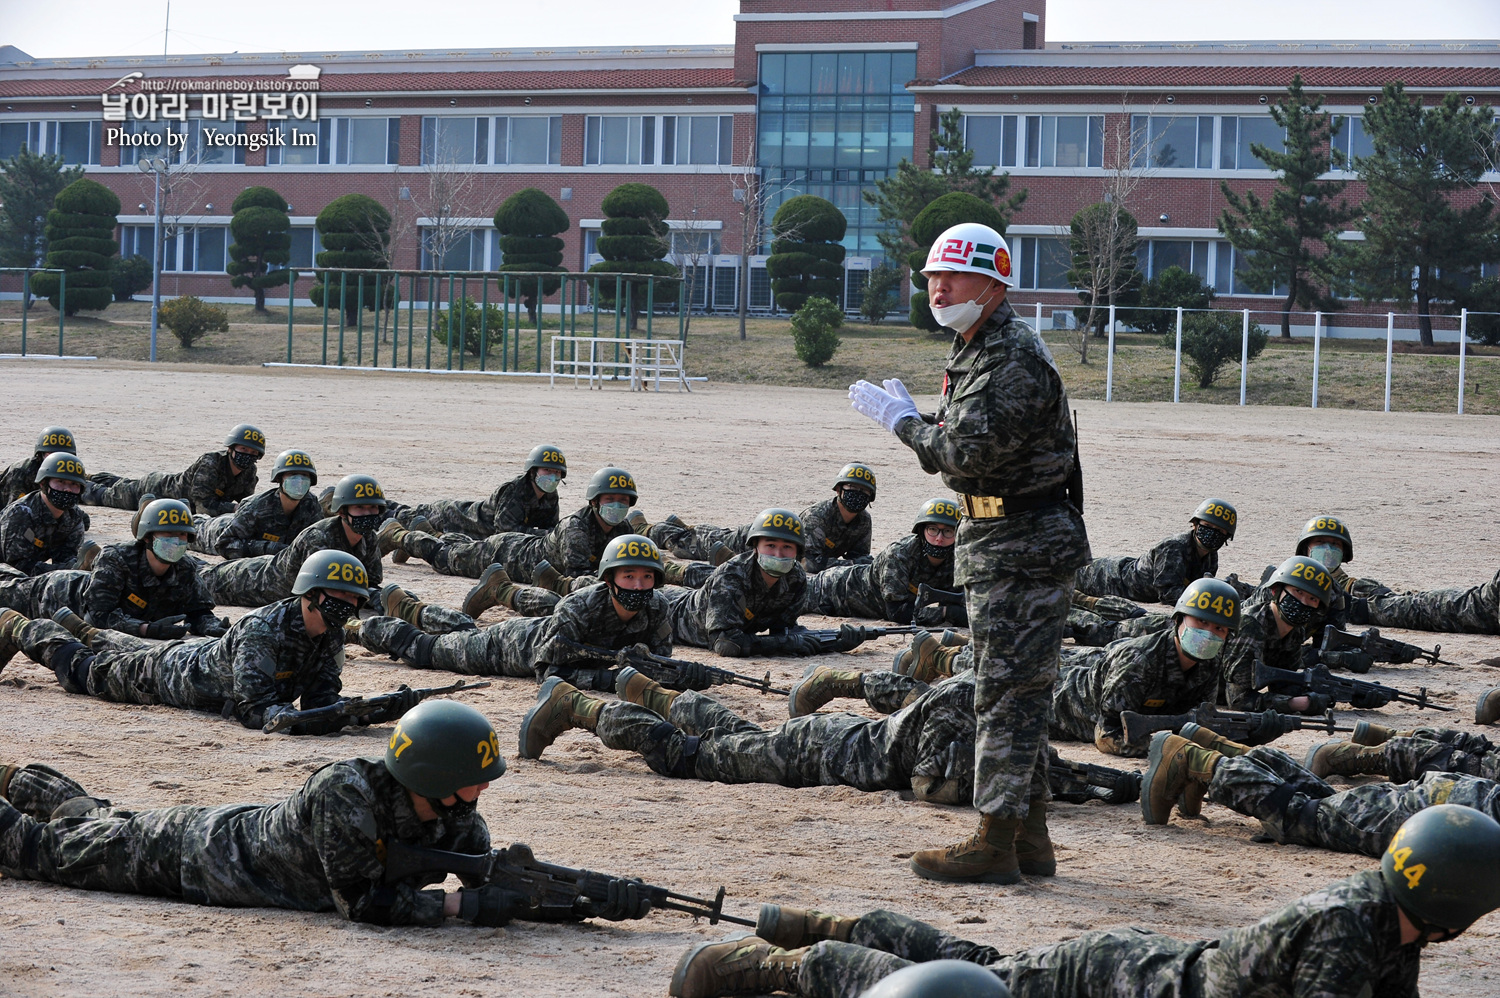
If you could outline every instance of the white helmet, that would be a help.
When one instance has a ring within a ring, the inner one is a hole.
[[[941,271],[981,273],[997,279],[1008,287],[1014,287],[1016,283],[1013,271],[1011,254],[1003,237],[991,227],[977,223],[960,223],[944,231],[933,243],[922,271],[926,273]]]

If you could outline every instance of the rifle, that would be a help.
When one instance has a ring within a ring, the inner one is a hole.
[[[1333,668],[1347,668],[1357,673],[1367,673],[1374,663],[1408,664],[1420,660],[1429,665],[1438,664],[1455,665],[1458,664],[1440,657],[1441,645],[1436,645],[1430,651],[1420,646],[1381,636],[1378,629],[1370,628],[1357,634],[1344,631],[1331,624],[1325,626],[1321,643],[1317,648],[1317,661]]]
[[[1070,803],[1084,803],[1090,800],[1099,800],[1111,804],[1131,803],[1139,799],[1142,777],[1141,772],[1115,769],[1093,764],[1079,763],[1064,759],[1049,747],[1050,755],[1048,777],[1050,790],[1055,798]]]
[[[1368,681],[1352,679],[1333,675],[1325,665],[1299,670],[1279,669],[1255,662],[1251,681],[1257,689],[1275,686],[1292,688],[1298,692],[1294,694],[1315,693],[1330,696],[1336,703],[1347,703],[1358,709],[1374,709],[1394,701],[1451,713],[1455,708],[1430,702],[1425,686],[1414,694]]]
[[[416,703],[433,696],[486,688],[492,685],[489,681],[474,683],[460,681],[449,686],[428,688],[410,689],[405,688],[389,693],[363,697],[351,697],[326,706],[304,710],[285,710],[263,726],[262,733],[277,733],[302,722],[339,718],[349,721],[367,717],[389,707],[392,703],[416,695]]]
[[[811,634],[819,640],[825,651],[845,651],[864,642],[890,635],[909,635],[927,629],[916,625],[875,626],[845,625],[845,628],[823,629],[806,629],[795,632],[799,634]],[[857,632],[858,641],[852,646],[846,646],[841,639],[841,632],[847,628]]]
[[[965,595],[962,591],[951,591],[934,588],[926,584],[919,584],[914,609],[920,609],[933,603],[944,606],[966,606]]]
[[[1074,590],[1071,602],[1073,607],[1092,612],[1110,621],[1122,621],[1146,616],[1148,611],[1135,603],[1122,597],[1107,595],[1095,597]]]
[[[1297,730],[1315,730],[1326,733],[1353,732],[1353,727],[1337,725],[1331,710],[1318,717],[1278,713],[1272,710],[1256,713],[1225,710],[1208,701],[1193,710],[1179,715],[1138,714],[1132,711],[1122,711],[1120,715],[1127,744],[1142,744],[1156,731],[1179,731],[1187,723],[1195,723],[1233,741],[1252,746],[1266,744],[1286,733]]]
[[[456,874],[462,878],[497,885],[523,896],[537,921],[560,921],[585,917],[574,908],[577,900],[607,901],[610,875],[537,861],[530,847],[521,842],[483,854],[469,854],[412,846],[395,841],[386,845],[385,880],[388,884],[419,875]],[[641,884],[640,891],[651,899],[652,908],[673,910],[708,918],[710,926],[722,922],[754,927],[756,922],[722,913],[725,890],[721,885],[713,901],[674,892],[664,887]]]
[[[618,651],[573,641],[564,637],[557,637],[563,644],[591,658],[628,663],[650,679],[668,685],[678,685],[680,667],[689,666],[693,671],[701,670],[708,678],[711,685],[737,685],[757,690],[763,694],[789,695],[789,690],[772,686],[769,669],[763,677],[748,676],[705,664],[675,659],[650,653],[639,653],[629,648]]]

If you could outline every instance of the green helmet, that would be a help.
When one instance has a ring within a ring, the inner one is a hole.
[[[379,484],[371,475],[353,474],[344,477],[335,485],[330,502],[330,511],[336,516],[344,506],[364,505],[374,505],[385,509],[388,503]]]
[[[370,593],[370,586],[368,573],[363,563],[353,555],[346,552],[324,548],[309,555],[302,565],[292,587],[292,594],[303,595],[315,589],[344,591],[368,600]]]
[[[183,501],[168,498],[155,500],[147,505],[139,515],[136,533],[136,540],[143,540],[155,533],[186,533],[193,537],[197,537],[191,510]]]
[[[600,495],[609,494],[621,494],[629,497],[631,506],[635,505],[638,495],[635,481],[629,472],[619,467],[610,466],[598,470],[591,476],[586,488],[585,499],[591,502]]]
[[[1202,578],[1195,581],[1186,588],[1175,604],[1173,611],[1174,621],[1182,615],[1189,615],[1208,622],[1224,625],[1232,631],[1239,630],[1241,614],[1239,593],[1230,583],[1213,578]]]
[[[1237,513],[1235,507],[1226,501],[1215,498],[1207,498],[1201,502],[1190,518],[1190,522],[1201,521],[1209,524],[1225,532],[1228,538],[1232,539],[1235,534],[1237,522]]]
[[[1333,592],[1334,581],[1328,570],[1320,563],[1310,558],[1298,555],[1285,560],[1266,583],[1267,587],[1280,583],[1298,588],[1317,597],[1325,610],[1330,604]]]
[[[838,491],[843,485],[854,485],[865,489],[871,494],[872,502],[877,490],[875,471],[868,466],[860,463],[849,463],[843,467],[833,486],[833,490]]]
[[[1010,998],[1010,991],[996,974],[978,964],[965,960],[947,959],[911,964],[883,978],[874,986],[863,992],[861,998]]]
[[[1314,538],[1325,537],[1341,542],[1344,549],[1343,562],[1348,563],[1353,561],[1353,552],[1352,537],[1346,525],[1334,516],[1318,516],[1308,521],[1299,539],[1296,550],[1299,555],[1305,555],[1310,548]]]
[[[747,538],[747,544],[753,548],[755,539],[765,537],[786,540],[795,543],[800,557],[805,549],[805,531],[803,523],[798,515],[785,508],[767,508],[756,516]]]
[[[50,426],[41,431],[36,442],[35,452],[39,454],[45,454],[63,451],[76,454],[76,444],[74,436],[67,428],[59,426]]]
[[[313,460],[307,452],[295,449],[284,451],[277,455],[272,469],[271,478],[272,482],[279,482],[282,475],[293,473],[308,475],[311,479],[312,484],[316,484],[318,477]]]
[[[461,788],[483,784],[498,779],[506,770],[494,727],[482,713],[468,704],[446,699],[436,699],[422,702],[404,714],[394,728],[384,756],[385,767],[406,789],[424,798],[439,800],[452,796]]]
[[[1433,926],[1456,932],[1464,930],[1476,920],[1500,906],[1500,823],[1486,813],[1467,806],[1440,804],[1422,809],[1405,821],[1393,837],[1382,858],[1381,871],[1385,885],[1402,909],[1422,928]]]
[[[658,588],[666,582],[661,554],[658,546],[647,537],[637,534],[621,535],[610,541],[604,550],[595,574],[608,581],[607,573],[612,569],[629,566],[649,567],[655,571],[655,584]]]
[[[961,509],[953,499],[942,497],[936,497],[926,501],[912,527],[912,533],[920,534],[924,526],[930,524],[958,527],[961,516]]]
[[[79,459],[70,451],[57,451],[46,456],[39,465],[34,479],[34,483],[41,483],[49,479],[60,479],[77,483],[84,486],[89,484],[84,467]]]
[[[251,449],[262,455],[266,452],[265,435],[255,426],[248,424],[238,424],[228,435],[225,440],[225,446],[243,446]]]
[[[557,470],[562,478],[567,478],[567,465],[565,456],[559,448],[551,445],[538,445],[531,450],[526,461],[525,467],[527,471],[541,467]]]

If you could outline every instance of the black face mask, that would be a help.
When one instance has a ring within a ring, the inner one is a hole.
[[[1306,605],[1299,600],[1290,592],[1284,589],[1277,601],[1277,606],[1283,621],[1293,627],[1299,627],[1312,622],[1321,612],[1319,608]]]
[[[650,605],[654,591],[654,589],[631,590],[620,588],[611,582],[610,587],[613,596],[625,610],[637,612],[643,610]]]
[[[382,513],[360,515],[347,515],[346,520],[352,529],[358,533],[367,536],[375,533],[382,519]]]
[[[443,803],[440,799],[426,798],[428,804],[441,819],[447,820],[467,817],[477,811],[477,797],[470,802],[455,794],[455,802],[451,805]]]
[[[46,496],[49,502],[57,509],[69,509],[78,505],[81,497],[80,493],[67,492],[46,486]]]
[[[873,500],[869,494],[857,489],[847,487],[840,492],[839,501],[844,507],[852,513],[857,514],[864,510]]]
[[[924,537],[919,538],[922,551],[926,556],[936,558],[944,558],[951,557],[954,551],[953,545],[942,546],[931,543]]]
[[[1223,547],[1229,538],[1225,533],[1207,524],[1201,522],[1195,526],[1194,534],[1199,544],[1209,551],[1216,551]]]
[[[234,451],[231,454],[231,458],[234,464],[242,470],[252,468],[260,458],[259,454]]]
[[[347,602],[325,593],[315,605],[328,627],[332,629],[339,629],[359,611],[356,604]]]

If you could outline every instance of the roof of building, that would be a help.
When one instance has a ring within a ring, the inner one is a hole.
[[[1299,73],[1307,87],[1377,89],[1397,79],[1408,87],[1453,89],[1500,87],[1500,65],[1490,67],[1271,65],[1249,66],[1213,65],[1124,65],[1102,66],[982,65],[969,68],[939,80],[914,80],[912,87],[1023,89],[1097,89],[1186,87],[1202,89],[1285,88]]]

